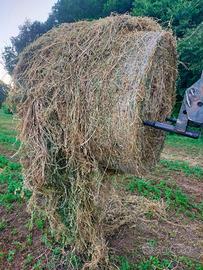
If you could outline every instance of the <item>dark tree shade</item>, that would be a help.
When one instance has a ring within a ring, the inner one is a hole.
[[[5,83],[0,80],[0,109],[2,104],[5,100],[7,95],[7,93],[9,88],[8,87]]]
[[[182,63],[179,64],[179,72],[178,87],[177,87],[179,95],[183,95],[184,90],[197,80],[200,74],[203,67],[203,53],[202,49],[203,39],[203,33],[201,23],[203,19],[203,0],[138,0],[134,0],[133,9],[132,14],[139,16],[148,16],[153,17],[157,19],[161,22],[163,26],[171,28],[176,35],[178,39],[178,50],[179,58]]]
[[[112,11],[114,12],[121,13],[130,12],[133,6],[133,0],[107,0],[105,4],[104,5],[104,9],[103,7],[104,14],[109,15]]]
[[[202,70],[203,70],[203,23],[201,23],[198,27],[188,30],[187,34],[184,38],[179,41],[178,46],[178,50],[180,53],[180,61],[179,68],[180,72],[179,83],[182,87],[182,91],[188,87],[192,85],[192,83],[193,83],[200,78]]]
[[[9,46],[8,46],[4,48],[3,54],[2,54],[6,70],[7,70],[10,75],[12,75],[13,70],[15,66],[17,63],[18,59],[18,55],[14,48],[15,47]]]
[[[186,33],[188,29],[193,28],[198,25],[202,22],[203,14],[203,0],[197,0],[199,1],[193,0],[134,0],[133,7],[133,15],[142,16],[148,16],[153,17],[159,19],[164,26],[171,26],[175,32],[178,37],[183,37],[185,33]]]
[[[96,1],[98,0],[59,0],[53,7],[51,16],[53,17],[55,22],[59,24],[65,22],[72,22],[84,19],[91,19],[100,17],[103,13],[103,6],[105,2],[104,0]]]

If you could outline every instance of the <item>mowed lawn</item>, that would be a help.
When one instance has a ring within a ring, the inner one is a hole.
[[[196,140],[181,137],[174,135],[168,135],[163,153],[157,167],[144,178],[140,178],[130,175],[112,177],[112,184],[130,194],[137,194],[153,201],[157,201],[164,205],[165,216],[155,217],[150,212],[133,227],[123,227],[115,236],[108,240],[110,249],[110,260],[121,270],[162,270],[166,269],[203,270],[203,142],[203,138]],[[61,243],[56,242],[51,235],[46,222],[43,218],[36,217],[27,212],[26,206],[32,193],[23,186],[23,175],[22,168],[19,162],[20,158],[20,141],[16,139],[17,133],[16,128],[18,121],[15,117],[0,110],[0,269],[16,270],[33,269],[81,269],[82,261],[78,254],[68,256],[66,247]],[[118,177],[123,181],[116,181]]]

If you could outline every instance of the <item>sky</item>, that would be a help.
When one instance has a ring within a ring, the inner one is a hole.
[[[10,81],[10,77],[7,73],[3,67],[3,62],[1,56],[2,51],[5,46],[10,45],[10,37],[17,35],[19,31],[18,26],[23,24],[27,18],[32,21],[37,20],[42,22],[46,20],[48,16],[51,11],[51,8],[57,0],[0,0],[0,79],[7,83],[11,82]]]

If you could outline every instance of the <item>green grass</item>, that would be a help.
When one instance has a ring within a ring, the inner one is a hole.
[[[203,180],[203,168],[199,166],[190,166],[188,162],[182,161],[176,161],[166,160],[164,159],[160,161],[160,164],[167,169],[171,171],[179,171],[183,172],[186,176],[193,176],[202,180]]]
[[[11,150],[16,150],[20,145],[20,141],[16,139],[17,133],[15,129],[15,128],[17,121],[15,120],[13,120],[13,116],[10,114],[5,114],[1,109],[0,111],[0,144],[5,148]]]
[[[12,161],[4,155],[0,154],[0,205],[3,205],[7,207],[11,207],[14,202],[21,202],[23,197],[28,198],[31,194],[26,190],[24,190],[23,185],[23,179],[21,171],[21,167],[20,163]],[[0,109],[0,146],[7,150],[16,150],[20,147],[20,142],[16,138],[16,132],[14,128],[16,123],[11,114],[6,114]]]
[[[198,150],[203,149],[203,136],[202,136],[198,139],[194,139],[174,134],[168,134],[166,140],[165,144],[172,147],[187,150],[200,151]]]
[[[0,192],[0,205],[8,206],[17,201],[19,202],[22,201],[22,197],[27,198],[29,198],[30,194],[30,192],[26,190],[24,190],[23,185],[23,178],[21,172],[21,166],[20,164],[16,162],[12,162],[6,157],[2,155],[0,155],[0,166],[1,170],[0,175],[0,184],[2,188],[3,186],[3,192]]]
[[[195,270],[203,270],[203,265],[198,262],[197,262],[185,257],[173,258],[167,258],[159,259],[158,257],[152,256],[136,264],[133,264],[128,261],[125,257],[118,257],[118,261],[119,267],[120,270],[166,270],[179,269],[175,267],[178,265],[181,267],[180,269]]]
[[[161,181],[158,183],[152,180],[144,179],[135,177],[131,177],[130,179],[129,177],[129,182],[127,185],[127,190],[133,193],[134,192],[136,191],[139,195],[146,197],[153,200],[159,200],[163,198],[169,208],[174,209],[179,213],[183,213],[188,216],[192,218],[195,218],[203,220],[203,202],[201,203],[196,203],[193,198],[192,198],[182,191],[179,187],[175,185],[174,186],[170,186],[165,182],[167,181]]]
[[[20,145],[20,141],[18,140],[14,137],[3,134],[0,133],[0,143],[3,144],[13,144],[11,145],[18,148]]]

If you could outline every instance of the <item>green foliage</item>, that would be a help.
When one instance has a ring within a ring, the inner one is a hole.
[[[181,256],[179,259],[180,262],[188,268],[185,269],[190,270],[203,270],[203,264],[201,263],[199,263],[188,258],[189,257]]]
[[[178,38],[178,50],[180,59],[182,62],[179,66],[179,73],[180,73],[178,85],[178,94],[182,95],[184,90],[188,87],[198,79],[200,75],[202,70],[203,62],[202,37],[203,33],[201,24],[203,16],[203,0],[179,0],[175,1],[167,0],[134,0],[134,6],[132,14],[138,16],[146,16],[153,17],[159,19],[163,26],[171,28],[175,33]]]
[[[53,6],[52,11],[47,21],[48,24],[51,20],[53,24],[60,24],[64,22],[72,22],[84,19],[93,19],[101,17],[103,17],[110,14],[111,12],[124,13],[131,10],[132,6],[133,0],[99,0],[101,1],[95,0],[58,0],[58,2]]]
[[[179,59],[184,65],[180,64],[179,67],[180,74],[179,81],[179,86],[181,83],[181,87],[185,89],[191,86],[194,82],[200,78],[202,70],[203,70],[203,45],[202,47],[203,39],[203,22],[200,24],[195,28],[192,28],[188,30],[187,31],[184,37],[185,38],[180,39],[178,43],[178,50],[180,54],[180,58]]]
[[[11,42],[12,46],[7,46],[4,48],[3,57],[5,65],[6,68],[10,75],[11,74],[12,74],[14,68],[18,60],[18,57],[24,48],[40,36],[49,30],[45,24],[38,21],[31,22],[27,20],[22,26],[19,26],[19,33],[16,37],[11,37]]]
[[[5,230],[7,226],[7,222],[3,219],[0,219],[0,232],[4,230],[4,228]]]
[[[32,234],[28,234],[26,238],[26,242],[30,247],[33,243],[33,241]]]
[[[119,267],[120,265],[119,269],[122,270],[133,270],[133,265],[129,263],[129,262],[125,257],[121,256],[117,259],[119,259]]]
[[[107,0],[106,3],[105,3],[103,8],[104,14],[108,15],[112,12],[122,13],[129,12],[132,8],[133,4],[133,0]]]
[[[0,183],[1,187],[3,184],[4,188],[4,193],[0,193],[0,205],[4,205],[9,207],[11,204],[17,201],[20,202],[23,198],[27,199],[30,197],[30,193],[28,190],[24,190],[23,185],[23,180],[21,172],[21,166],[19,163],[8,161],[10,160],[5,157],[6,156],[0,155],[0,168],[3,169],[0,173]]]
[[[5,257],[5,253],[0,251],[0,264],[2,262]]]
[[[20,145],[20,141],[16,138],[16,130],[12,129],[13,126],[14,128],[15,123],[12,119],[12,115],[10,114],[5,114],[5,113],[2,108],[0,111],[0,143],[3,147],[2,148],[10,150],[16,150],[18,149]]]
[[[164,259],[160,260],[160,259],[154,256],[151,256],[149,259],[144,261],[140,263],[139,264],[137,269],[140,270],[145,270],[158,269],[156,270],[161,269],[159,270],[163,269],[163,270],[167,269],[169,270],[174,268],[174,264],[173,261],[167,260],[169,259]]]
[[[3,57],[5,67],[9,74],[12,75],[12,73],[17,63],[18,59],[18,54],[15,50],[15,47],[13,43],[12,46],[8,46],[4,47],[4,50],[2,55]]]
[[[16,253],[16,250],[9,250],[7,257],[7,260],[10,264],[14,259],[14,257]]]
[[[0,80],[0,109],[2,105],[6,98],[9,88],[5,83]]]
[[[45,225],[45,221],[42,219],[36,219],[35,222],[36,227],[40,230],[44,230],[43,229]]]
[[[33,262],[34,258],[35,257],[30,254],[28,254],[25,259],[24,262],[24,267],[26,270],[28,266],[29,267],[32,262]]]
[[[44,269],[42,265],[42,260],[40,259],[33,265],[32,269],[35,270],[40,270]]]
[[[180,212],[185,214],[190,217],[193,218],[203,219],[203,203],[197,203],[190,197],[185,193],[179,187],[175,186],[169,186],[165,181],[161,181],[158,183],[152,180],[144,179],[140,178],[132,177],[129,182],[127,186],[127,190],[131,192],[135,192],[135,191],[140,195],[149,198],[153,200],[159,200],[162,198],[165,200],[168,206],[169,207],[176,210],[178,214]]]
[[[57,24],[60,24],[66,22],[72,22],[84,19],[91,19],[100,17],[103,13],[103,6],[105,2],[105,0],[98,1],[96,0],[74,0],[76,1],[70,0],[58,0],[56,4],[53,6],[51,15],[54,20]]]
[[[202,21],[203,9],[202,4],[203,4],[202,0],[197,1],[195,0],[155,0],[134,0],[134,7],[132,13],[136,16],[148,16],[153,17],[160,20],[164,26],[171,26],[175,32],[175,33],[179,38],[184,36],[189,28],[193,28],[199,25]]]
[[[169,270],[176,269],[176,266],[179,265],[181,269],[194,270],[203,270],[203,265],[197,262],[185,257],[171,258],[163,258],[161,259],[155,256],[151,256],[147,258],[136,264],[130,263],[127,258],[121,256],[117,258],[117,263],[119,266],[119,270]]]
[[[12,144],[14,146],[19,147],[20,145],[20,141],[18,140],[14,137],[8,136],[0,133],[0,143]]]

